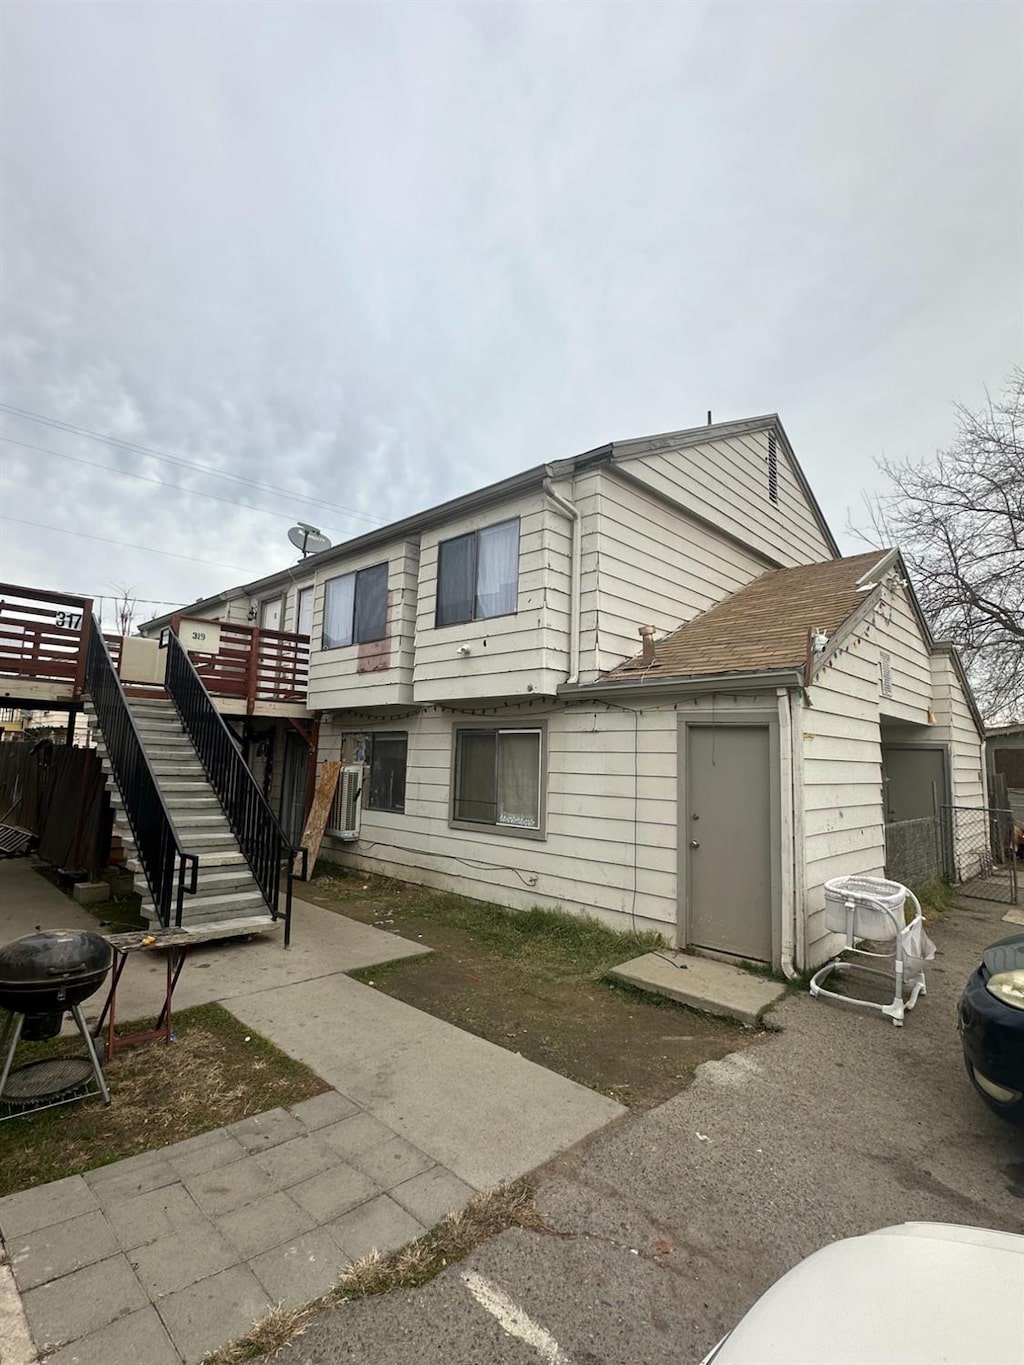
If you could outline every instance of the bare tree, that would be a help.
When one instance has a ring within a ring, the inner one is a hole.
[[[118,594],[114,602],[118,633],[124,636],[130,635],[137,603],[136,599],[131,595],[133,590],[124,584],[113,584]]]
[[[949,448],[923,463],[879,461],[891,489],[869,501],[870,529],[860,533],[875,543],[900,546],[909,567],[921,605],[938,639],[950,639],[960,650],[982,710],[990,721],[1024,718],[1024,370],[1016,368],[1001,399],[977,413],[957,404],[957,437]]]

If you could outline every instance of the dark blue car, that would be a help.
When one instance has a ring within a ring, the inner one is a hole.
[[[968,981],[959,1004],[958,1024],[968,1074],[977,1092],[992,1111],[1011,1122],[1024,1126],[1024,934],[1015,934],[990,945],[983,954],[981,964]]]

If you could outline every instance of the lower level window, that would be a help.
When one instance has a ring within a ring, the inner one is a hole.
[[[532,830],[541,829],[541,768],[542,732],[538,729],[460,729],[456,733],[454,820]]]
[[[407,755],[407,733],[391,733],[382,732],[373,734],[370,747],[369,788],[367,804],[369,809],[402,813],[405,807]]]

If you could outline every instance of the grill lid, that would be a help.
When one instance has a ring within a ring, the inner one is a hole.
[[[51,986],[108,971],[112,958],[112,950],[106,938],[95,932],[53,930],[36,932],[22,937],[0,948],[0,985]]]

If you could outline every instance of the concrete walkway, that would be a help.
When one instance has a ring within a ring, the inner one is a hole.
[[[276,1302],[300,1303],[322,1293],[349,1259],[411,1240],[477,1191],[532,1170],[624,1112],[621,1105],[350,979],[353,970],[424,953],[424,947],[297,900],[292,950],[284,951],[277,936],[193,949],[176,993],[177,1008],[216,1001],[322,1076],[333,1090],[288,1112],[278,1109],[195,1139],[0,1200],[0,1226],[37,1348],[55,1348],[54,1365],[159,1365],[192,1361],[243,1333]],[[96,928],[96,921],[47,883],[24,861],[0,863],[1,941],[41,928]],[[147,954],[129,962],[119,993],[119,1019],[154,1013],[162,996],[163,963]]]

